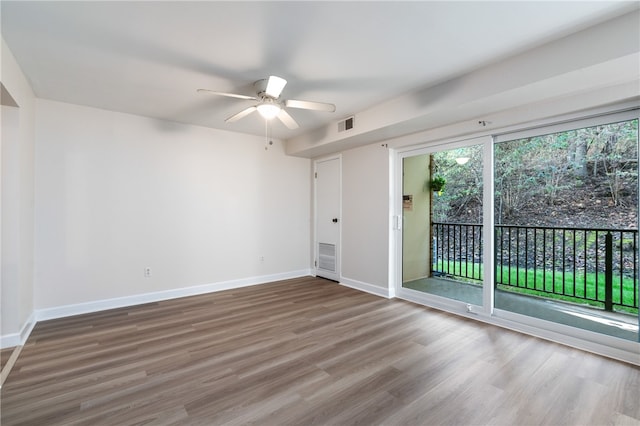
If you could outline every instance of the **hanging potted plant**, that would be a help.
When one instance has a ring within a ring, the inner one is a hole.
[[[431,190],[439,195],[441,195],[444,189],[446,183],[446,179],[440,175],[435,175],[432,179],[430,183]]]

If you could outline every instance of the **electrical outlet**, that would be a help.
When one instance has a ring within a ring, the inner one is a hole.
[[[145,267],[144,270],[144,277],[148,278],[151,277],[152,274],[151,267]]]
[[[259,258],[261,262],[264,262],[265,259],[264,256],[260,256],[260,258]]]

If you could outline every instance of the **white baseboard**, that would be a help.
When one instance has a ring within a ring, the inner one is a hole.
[[[24,344],[36,323],[42,321],[124,307],[208,293],[267,283],[312,275],[309,269],[301,270],[275,274],[245,278],[195,286],[181,288],[109,299],[35,310],[31,315],[20,332],[0,336],[0,348],[11,347]]]
[[[160,301],[203,294],[261,284],[287,279],[310,275],[310,270],[300,270],[283,273],[239,279],[162,291],[117,298],[96,301],[37,310],[36,317],[38,321],[54,319],[111,309],[119,308]]]
[[[387,299],[392,298],[391,294],[388,288],[386,288],[363,282],[343,277],[341,277],[340,284],[354,289],[362,291],[382,297],[387,298]]]

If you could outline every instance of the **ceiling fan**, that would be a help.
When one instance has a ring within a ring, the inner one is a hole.
[[[207,89],[199,89],[196,91],[245,100],[254,100],[258,103],[249,107],[233,115],[225,120],[225,122],[234,122],[256,111],[267,120],[278,117],[285,126],[290,129],[295,129],[299,127],[298,124],[284,108],[293,108],[331,112],[335,112],[336,108],[334,104],[318,102],[287,99],[279,99],[287,81],[279,76],[271,76],[267,79],[258,80],[253,84],[256,91],[256,96],[251,96],[239,94],[220,92]]]

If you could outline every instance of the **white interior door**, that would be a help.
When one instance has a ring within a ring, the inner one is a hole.
[[[341,161],[339,156],[324,160],[315,161],[315,209],[316,227],[315,250],[315,261],[316,275],[339,282],[340,272],[340,243],[341,217]]]

